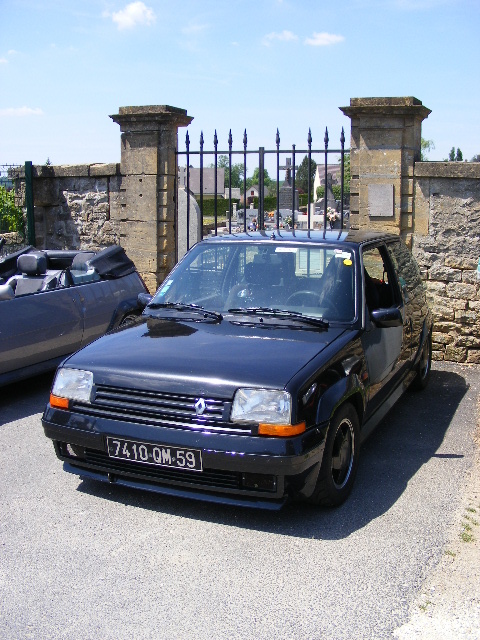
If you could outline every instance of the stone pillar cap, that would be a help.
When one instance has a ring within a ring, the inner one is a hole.
[[[389,115],[393,114],[406,115],[412,115],[423,119],[427,118],[431,111],[423,105],[421,101],[414,97],[383,97],[371,98],[351,98],[349,107],[340,107],[340,110],[346,115],[350,117],[361,114],[370,114],[375,115],[382,114]]]
[[[187,110],[166,105],[151,105],[149,106],[128,106],[119,108],[119,113],[110,116],[114,122],[120,124],[122,131],[125,124],[130,125],[136,123],[144,125],[148,123],[151,124],[161,124],[170,123],[179,126],[188,126],[194,118],[187,115]]]

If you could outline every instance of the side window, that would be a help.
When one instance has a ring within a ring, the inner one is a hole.
[[[424,287],[419,268],[406,245],[401,240],[388,244],[387,247],[396,271],[398,275],[399,284],[405,297],[406,301],[422,292]]]
[[[364,285],[366,304],[369,311],[380,308],[387,308],[395,304],[396,300],[395,293],[395,289],[390,277],[388,261],[382,254],[380,247],[373,247],[363,252],[363,259]]]

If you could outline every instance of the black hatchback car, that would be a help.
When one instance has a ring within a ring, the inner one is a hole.
[[[277,231],[248,233],[208,238],[193,247],[165,280],[153,298],[148,300],[142,316],[134,325],[106,335],[65,360],[57,372],[42,423],[65,470],[86,478],[173,495],[226,503],[278,508],[289,498],[330,506],[341,504],[351,491],[358,465],[361,444],[409,385],[424,389],[430,375],[432,320],[419,270],[407,247],[397,236],[375,233],[334,231],[324,232]]]

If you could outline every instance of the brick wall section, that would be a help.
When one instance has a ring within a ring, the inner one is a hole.
[[[431,306],[434,314],[433,357],[437,360],[471,363],[480,363],[480,284],[477,280],[476,270],[480,252],[480,163],[419,162],[415,164],[414,196],[415,200],[415,229],[413,252],[422,270],[427,286]]]

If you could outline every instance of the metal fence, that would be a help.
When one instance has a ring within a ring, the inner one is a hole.
[[[313,157],[321,156],[323,162],[325,191],[323,207],[323,228],[327,230],[327,183],[329,154],[340,154],[340,185],[341,189],[340,208],[340,228],[344,227],[345,173],[345,156],[350,150],[345,148],[345,137],[343,127],[340,138],[340,148],[329,148],[329,138],[328,129],[325,130],[324,147],[320,149],[312,149],[312,136],[310,128],[307,137],[307,148],[299,149],[294,145],[289,149],[280,149],[280,135],[277,128],[275,149],[267,149],[263,147],[253,150],[247,149],[247,131],[243,136],[243,149],[234,151],[231,129],[228,138],[228,149],[219,151],[217,132],[215,131],[212,150],[205,150],[203,131],[200,136],[198,150],[192,150],[188,129],[185,138],[185,151],[177,151],[177,166],[180,166],[180,157],[184,157],[186,165],[186,191],[190,194],[190,162],[193,157],[199,156],[200,176],[199,199],[201,234],[203,238],[204,214],[204,162],[206,156],[213,156],[214,182],[214,234],[218,234],[218,207],[219,195],[217,180],[218,160],[220,156],[228,156],[228,165],[225,169],[225,178],[228,174],[228,213],[227,226],[228,232],[232,233],[232,158],[241,156],[243,163],[243,204],[244,208],[243,223],[243,231],[247,232],[247,156],[258,155],[259,182],[258,189],[258,229],[265,229],[265,211],[264,180],[265,158],[270,155],[275,156],[276,174],[276,207],[274,228],[279,229],[281,222],[280,189],[280,171],[284,171],[291,187],[291,202],[288,207],[291,213],[291,227],[295,228],[296,224],[295,220],[299,213],[296,206],[296,191],[295,178],[297,168],[295,162],[299,156],[307,156],[308,187],[307,214],[307,229],[313,229],[311,214],[312,195],[311,170]],[[190,198],[187,197],[187,248],[189,248],[190,210]],[[223,184],[221,188],[222,194],[224,190]]]

